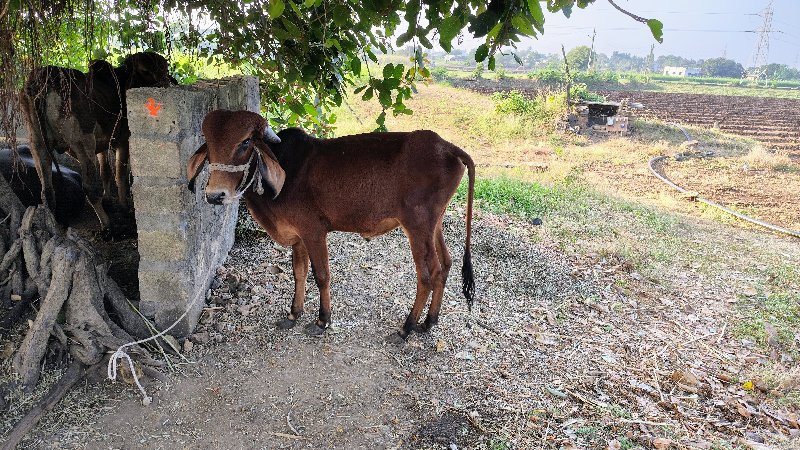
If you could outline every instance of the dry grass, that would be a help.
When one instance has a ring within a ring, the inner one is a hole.
[[[759,145],[752,148],[749,153],[740,158],[742,162],[755,169],[762,169],[775,170],[791,166],[793,162],[788,155],[780,152],[770,151]]]

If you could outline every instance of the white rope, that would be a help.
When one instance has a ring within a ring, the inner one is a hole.
[[[195,303],[202,297],[204,297],[205,289],[200,289],[195,295],[194,299],[188,304],[186,309],[177,320],[164,330],[150,337],[121,345],[110,357],[107,369],[107,378],[115,382],[117,375],[117,369],[120,359],[126,360],[130,369],[134,382],[143,397],[142,403],[146,406],[152,402],[152,397],[148,396],[137,375],[132,359],[124,349],[155,340],[164,336],[181,322],[194,307]],[[262,164],[258,151],[253,150],[247,163],[240,165],[233,165],[214,163],[208,163],[209,171],[243,172],[243,177],[237,188],[237,192],[233,199],[239,199],[254,182],[256,182],[255,191],[260,195],[264,193],[259,165]],[[227,203],[224,222],[214,243],[219,247],[222,235],[228,226],[228,221],[231,217],[232,203]],[[247,180],[250,168],[255,158],[257,163],[254,175],[249,182]],[[216,268],[209,266],[201,279],[205,280],[211,275],[211,271]]]
[[[192,301],[188,304],[186,309],[180,317],[168,327],[162,331],[150,337],[125,344],[119,347],[110,357],[107,369],[107,375],[108,379],[115,381],[117,377],[117,369],[120,359],[126,359],[131,372],[133,380],[143,397],[142,403],[146,406],[152,402],[152,397],[148,396],[137,375],[132,358],[128,354],[124,349],[155,340],[164,336],[181,322],[194,307],[198,300],[203,297],[207,289],[199,289]],[[217,237],[214,242],[218,248],[221,244],[221,239],[222,235],[228,227],[228,222],[234,209],[231,203],[226,206],[225,219]],[[201,279],[206,280],[211,275],[211,271],[217,269],[212,265],[209,266]],[[242,195],[240,193],[236,198]]]

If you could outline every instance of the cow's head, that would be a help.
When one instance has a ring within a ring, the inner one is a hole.
[[[265,119],[258,114],[247,111],[216,110],[207,114],[203,121],[202,128],[206,141],[189,160],[187,170],[190,190],[194,191],[194,183],[207,160],[212,166],[205,191],[206,199],[211,204],[225,204],[235,201],[245,188],[252,185],[258,171],[264,190],[264,194],[274,199],[281,192],[285,179],[285,173],[269,146],[280,144],[280,139],[272,130]]]
[[[127,56],[124,61],[122,67],[124,67],[127,73],[127,80],[126,89],[145,87],[168,87],[175,79],[170,76],[168,63],[166,59],[157,53],[151,52],[141,52]]]

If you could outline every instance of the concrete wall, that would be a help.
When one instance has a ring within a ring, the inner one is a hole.
[[[153,319],[160,330],[169,326],[191,305],[189,315],[169,334],[186,336],[194,327],[202,310],[206,293],[217,268],[223,263],[233,243],[238,205],[231,205],[227,224],[225,214],[227,207],[208,205],[201,195],[207,176],[207,170],[198,178],[196,194],[187,189],[186,168],[188,160],[204,141],[201,131],[201,122],[209,111],[221,108],[227,109],[259,111],[258,80],[253,77],[233,77],[220,80],[198,82],[194,85],[169,88],[145,88],[129,90],[127,94],[127,111],[131,133],[130,147],[133,182],[132,190],[137,222],[140,263],[138,276],[141,296],[140,309],[143,314]]]

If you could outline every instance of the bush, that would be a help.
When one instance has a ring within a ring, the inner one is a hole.
[[[589,91],[586,84],[582,83],[576,83],[571,86],[570,93],[571,99],[578,99],[588,101],[606,102],[606,98],[603,96]]]
[[[531,122],[531,126],[553,125],[557,119],[564,116],[566,112],[565,97],[565,93],[561,92],[552,94],[540,93],[534,98],[529,98],[517,91],[511,91],[507,92],[499,92],[492,95],[492,98],[495,103],[496,112],[505,116],[511,115],[519,117],[521,120]]]
[[[508,79],[510,78],[506,70],[505,69],[500,67],[501,68],[496,68],[495,72],[497,80],[501,80]]]
[[[449,72],[446,68],[442,67],[438,67],[431,70],[431,75],[434,80],[438,82],[446,80],[449,76]]]
[[[478,63],[472,73],[472,76],[476,79],[481,79],[483,74],[484,68],[482,63]]]
[[[564,72],[554,69],[542,69],[528,73],[527,77],[530,79],[535,79],[535,80],[547,83],[556,83],[565,82],[566,78]]]

